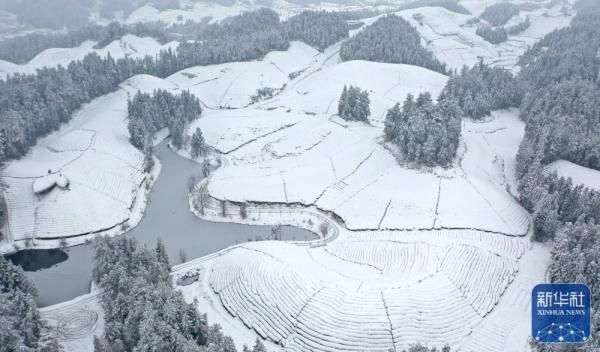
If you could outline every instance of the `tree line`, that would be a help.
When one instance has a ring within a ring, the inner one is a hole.
[[[600,45],[600,8],[593,2],[580,0],[573,6],[579,9],[570,26],[548,34],[523,55],[520,61],[522,69],[518,79],[525,92],[519,116],[526,122],[525,134],[517,155],[517,169],[521,202],[533,215],[535,238],[540,241],[553,240],[552,262],[549,268],[549,275],[552,282],[577,282],[586,284],[593,290],[592,305],[593,333],[586,347],[597,346],[600,342],[600,267],[596,264],[600,245],[600,192],[588,189],[554,173],[548,174],[544,172],[545,165],[561,158],[594,169],[600,169],[600,109],[600,87],[598,79],[600,60],[597,55]],[[550,352],[561,350],[552,346],[538,345],[538,351]]]
[[[244,38],[252,40],[250,44],[259,44],[267,39],[255,40],[253,33],[244,33],[244,26],[255,26],[249,30],[256,32],[256,20],[263,20],[274,31],[272,41],[282,40],[278,48],[287,48],[286,40],[300,40],[320,50],[348,37],[348,26],[345,21],[347,14],[322,11],[305,11],[291,17],[286,22],[280,22],[277,14],[270,10],[263,10],[250,12],[237,17],[225,19],[220,23],[211,24],[205,19],[199,22],[189,21],[182,23],[170,24],[159,21],[146,23],[124,24],[117,22],[112,22],[105,26],[94,24],[87,24],[73,28],[63,33],[32,33],[5,39],[0,42],[0,59],[19,64],[26,63],[44,50],[51,48],[63,48],[76,47],[88,40],[97,42],[96,48],[101,48],[127,34],[143,37],[151,37],[164,44],[172,39],[184,43],[198,39],[202,41],[222,41],[235,39],[235,36],[244,35]],[[207,64],[213,63],[216,58],[204,59]],[[235,40],[235,44],[241,44],[243,40]],[[211,46],[210,50],[218,50]]]
[[[394,15],[387,15],[382,17],[349,39],[343,42],[340,52],[340,56],[343,61],[358,60],[364,60],[378,62],[406,64],[424,67],[440,73],[446,73],[446,65],[437,60],[430,51],[421,46],[421,38],[417,30],[401,17]]]

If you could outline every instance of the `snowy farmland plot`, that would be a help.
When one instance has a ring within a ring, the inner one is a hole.
[[[460,70],[463,65],[472,66],[482,58],[486,63],[513,70],[519,58],[525,51],[529,47],[546,34],[556,29],[568,26],[573,16],[564,16],[560,11],[560,6],[549,9],[543,8],[533,11],[521,11],[522,21],[528,15],[532,25],[523,32],[516,35],[510,35],[507,41],[497,45],[492,44],[475,34],[478,25],[467,25],[469,20],[479,15],[487,5],[495,4],[495,1],[482,1],[478,0],[464,4],[469,9],[467,4],[472,3],[477,6],[470,11],[474,14],[470,15],[456,13],[441,7],[425,7],[401,11],[396,14],[407,20],[418,30],[426,47],[430,49],[438,59],[450,68]],[[415,19],[417,13],[421,16],[420,20]],[[514,20],[519,23],[519,18]],[[480,5],[484,6],[479,10]]]
[[[276,92],[284,87],[290,79],[290,75],[301,72],[309,67],[314,62],[317,51],[304,43],[298,42],[293,42],[287,51],[269,53],[260,61],[230,63],[218,65],[199,66],[181,71],[171,76],[168,80],[194,93],[207,107],[215,109],[224,108],[239,108],[247,106],[251,103],[251,97],[256,94],[259,89],[270,89]]]
[[[93,101],[82,108],[68,125],[57,132],[40,141],[25,158],[9,163],[2,172],[2,181],[7,185],[5,195],[9,211],[8,232],[12,241],[19,246],[26,240],[32,239],[39,247],[56,246],[54,240],[46,243],[45,239],[56,240],[70,237],[85,236],[74,240],[81,243],[87,234],[100,233],[119,233],[128,226],[135,225],[142,215],[145,199],[143,154],[130,144],[127,129],[127,94],[139,90],[150,92],[157,88],[169,89],[168,83],[151,76],[137,76],[123,83],[122,89]]]

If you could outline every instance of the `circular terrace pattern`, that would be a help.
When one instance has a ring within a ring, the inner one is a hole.
[[[228,312],[264,338],[270,339],[291,351],[387,351],[391,348],[401,349],[416,341],[428,340],[431,345],[458,345],[496,304],[517,271],[517,258],[506,253],[464,243],[405,242],[373,239],[357,241],[337,241],[321,248],[302,247],[291,244],[276,242],[251,243],[238,247],[215,259],[209,278],[210,286]]]

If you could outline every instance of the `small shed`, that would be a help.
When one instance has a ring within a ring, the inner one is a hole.
[[[48,192],[57,186],[63,189],[67,188],[69,184],[69,181],[67,177],[61,173],[55,174],[50,173],[50,174],[40,177],[36,178],[33,183],[33,192],[36,194],[40,194]]]

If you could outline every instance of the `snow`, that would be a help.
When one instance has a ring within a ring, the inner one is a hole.
[[[187,300],[199,299],[199,308],[224,327],[224,332],[241,341],[252,341],[252,333],[267,339],[270,348],[292,351],[384,351],[391,347],[401,350],[418,341],[437,347],[447,344],[465,351],[525,350],[527,337],[513,327],[525,325],[528,291],[545,276],[542,269],[529,267],[534,260],[547,261],[548,251],[530,245],[525,235],[530,232],[529,215],[516,201],[515,156],[525,129],[515,110],[496,111],[483,122],[464,120],[459,157],[450,169],[410,169],[399,164],[382,142],[382,120],[373,118],[370,124],[347,122],[334,115],[342,85],[356,84],[371,91],[374,115],[379,117],[392,102],[428,88],[436,96],[447,78],[430,71],[412,66],[356,62],[339,63],[334,54],[329,60],[319,60],[290,83],[276,97],[242,109],[218,111],[207,110],[205,116],[190,127],[188,134],[200,126],[208,144],[223,152],[223,165],[199,186],[206,202],[203,214],[196,215],[214,221],[230,221],[261,224],[289,223],[308,228],[300,209],[340,219],[328,225],[337,229],[333,235],[305,246],[301,243],[261,242],[238,245],[208,257],[174,268],[175,275],[183,275],[190,270],[202,270],[199,282],[180,288]],[[247,219],[240,219],[237,202],[249,202]],[[494,345],[486,344],[486,336],[496,333]],[[221,213],[221,199],[235,203],[225,203],[225,217]],[[387,96],[400,82],[402,88]]]
[[[198,283],[179,288],[188,300],[199,299],[199,309],[208,312],[208,318],[224,324],[224,332],[233,335],[234,339],[248,340],[245,329],[225,318],[229,313],[258,335],[283,346],[286,351],[384,351],[393,346],[398,350],[416,341],[424,341],[433,347],[449,343],[454,349],[464,343],[478,345],[471,336],[478,326],[510,321],[510,314],[523,308],[508,302],[503,294],[509,291],[511,282],[519,280],[519,290],[529,282],[518,277],[519,268],[541,280],[540,271],[520,268],[518,259],[525,255],[531,261],[526,242],[520,239],[473,231],[391,232],[356,233],[341,229],[343,236],[324,247],[315,248],[279,242],[260,242],[238,245],[218,253],[174,268],[175,277],[197,269],[202,273]],[[495,320],[489,324],[487,319],[491,310]],[[495,309],[502,309],[504,314],[499,318]],[[506,342],[500,339],[498,347]],[[478,351],[475,347],[465,351]]]
[[[93,336],[102,336],[104,332],[104,313],[102,309],[98,298],[95,292],[93,292],[63,303],[40,309],[41,319],[45,322],[50,334],[56,338],[66,351],[93,351]]]
[[[286,52],[273,52],[260,61],[193,67],[163,79],[141,74],[125,82],[120,90],[87,104],[67,127],[41,141],[24,159],[7,164],[1,180],[9,185],[6,196],[9,207],[11,240],[21,241],[32,234],[37,240],[107,230],[127,221],[134,226],[144,209],[142,154],[130,145],[126,126],[126,96],[137,91],[188,89],[203,101],[203,116],[188,127],[188,136],[200,127],[208,145],[221,152],[222,166],[196,188],[205,201],[202,213],[194,208],[199,199],[192,193],[189,204],[195,215],[209,220],[257,224],[290,224],[319,233],[321,225],[327,228],[324,238],[308,242],[252,242],[238,245],[172,268],[174,280],[190,272],[200,272],[199,281],[178,288],[190,302],[197,298],[199,311],[207,313],[210,323],[219,323],[241,351],[241,344],[252,345],[256,337],[265,338],[268,350],[305,351],[372,351],[403,350],[416,341],[439,347],[447,343],[459,351],[528,351],[529,291],[544,278],[550,250],[530,241],[530,217],[516,200],[515,156],[525,130],[516,110],[496,111],[485,121],[464,120],[459,153],[451,168],[414,169],[398,163],[383,141],[382,126],[386,110],[408,95],[428,91],[436,98],[448,77],[420,67],[359,61],[339,62],[339,43],[321,53],[297,41]],[[414,24],[437,57],[454,67],[475,63],[480,55],[487,61],[513,68],[517,55],[539,35],[569,23],[570,18],[532,15],[532,26],[524,34],[496,47],[474,35],[475,28],[462,26],[471,16],[430,7],[399,12]],[[339,96],[344,85],[357,85],[371,93],[371,123],[346,122],[335,115]],[[177,16],[212,16],[215,20],[244,9],[241,4],[227,7],[199,2],[188,9],[158,12],[149,5],[133,13],[127,21],[140,21],[160,18],[175,22]],[[90,337],[101,332],[88,323],[80,324],[81,335],[59,339],[69,351],[91,350]],[[558,161],[547,167],[589,184],[597,179],[596,171]],[[35,197],[32,184],[49,173],[69,178],[69,190],[57,188]],[[67,316],[79,317],[78,300],[46,309]],[[250,97],[263,87],[276,88],[275,97],[250,105]],[[492,2],[460,1],[476,14]],[[93,293],[88,302],[84,311],[101,312]],[[424,26],[416,24],[411,15],[418,12],[424,15]],[[240,202],[247,202],[247,218],[240,218]],[[93,321],[88,313],[76,322]],[[292,12],[294,7],[275,1]]]
[[[50,175],[40,177],[35,179],[33,183],[33,192],[36,194],[42,193],[51,190],[54,186],[58,186],[63,189],[67,187],[69,183],[68,178],[61,174],[48,174]]]
[[[134,77],[123,84],[120,90],[92,101],[77,112],[71,122],[55,133],[43,139],[22,159],[9,162],[2,171],[2,181],[7,185],[6,194],[9,216],[9,240],[19,245],[24,239],[33,238],[39,247],[56,246],[55,240],[65,237],[75,237],[75,244],[96,233],[116,234],[123,231],[120,225],[126,223],[133,227],[141,217],[145,200],[145,175],[143,171],[144,156],[130,144],[126,121],[127,94],[137,90],[151,91],[157,88],[168,88],[168,83],[155,77],[142,75]],[[49,188],[55,184],[61,186],[42,193],[38,192]]]
[[[560,177],[571,178],[574,185],[582,185],[593,190],[600,191],[600,171],[578,165],[574,163],[564,160],[558,160],[547,165],[544,169],[544,173],[549,173],[556,172]]]
[[[489,161],[489,155],[479,155],[480,149],[469,147],[470,137],[465,137],[467,149],[463,159],[464,167],[433,173],[403,168],[379,142],[382,129],[358,123],[341,126],[324,116],[306,117],[302,121],[285,128],[272,128],[274,132],[257,139],[256,134],[246,138],[228,156],[230,162],[211,177],[207,187],[208,192],[216,198],[239,202],[245,201],[313,204],[324,210],[333,211],[342,218],[349,229],[410,229],[433,228],[469,228],[515,235],[525,235],[529,225],[526,213],[495,179],[487,179],[488,172],[479,172],[484,167],[492,169],[496,166]],[[207,136],[223,135],[220,131],[212,132],[213,125],[209,115],[199,121]],[[279,117],[282,113],[276,111],[259,115],[262,120],[273,119],[277,123],[282,123]],[[498,118],[497,126],[513,120]],[[235,128],[242,123],[232,123],[229,128]],[[206,138],[208,144],[214,143],[214,138]],[[244,134],[243,128],[237,128],[238,133]],[[509,159],[506,164],[514,163],[514,159]]]
[[[460,69],[463,65],[472,66],[482,58],[486,63],[513,70],[520,56],[538,40],[551,31],[568,26],[573,16],[563,16],[558,9],[548,10],[544,8],[530,12],[521,12],[522,15],[530,15],[531,27],[516,36],[509,36],[508,41],[497,45],[493,45],[475,34],[477,27],[465,25],[474,15],[459,14],[440,7],[423,7],[419,8],[401,11],[397,13],[414,26],[423,39],[424,45],[433,52],[437,59],[447,64],[449,68]],[[417,13],[423,15],[422,26],[412,16]],[[476,0],[478,6],[485,2]],[[474,13],[480,13],[477,9]]]
[[[381,124],[384,120],[386,111],[398,102],[402,102],[408,93],[415,95],[427,91],[435,98],[440,92],[447,79],[444,75],[415,66],[379,63],[364,61],[351,61],[330,65],[326,65],[295,80],[290,85],[289,94],[282,95],[276,99],[259,105],[263,108],[274,108],[282,106],[297,111],[320,114],[337,114],[337,103],[344,85],[353,85],[358,86],[369,91],[371,103],[371,122]]]
[[[16,73],[22,73],[31,74],[44,67],[55,67],[59,65],[66,67],[70,62],[74,61],[81,60],[87,55],[94,52],[102,57],[106,57],[110,53],[114,60],[125,57],[142,58],[147,55],[153,56],[162,50],[173,49],[177,47],[178,42],[172,42],[162,45],[154,39],[149,37],[139,37],[134,35],[128,34],[117,40],[111,42],[103,48],[95,49],[97,43],[93,41],[86,41],[77,47],[69,48],[52,48],[44,50],[26,64],[20,65],[14,64],[6,61],[0,60],[0,78],[4,78],[8,75]]]
[[[127,18],[125,22],[129,24],[137,23],[161,21],[171,24],[178,23],[184,23],[189,20],[198,21],[205,18],[209,18],[213,21],[219,21],[227,17],[238,15],[249,8],[240,5],[232,6],[225,6],[215,3],[206,2],[202,1],[194,2],[182,9],[170,9],[163,11],[158,10],[150,4],[145,5],[132,12]],[[177,18],[181,17],[181,21]]]
[[[256,94],[257,89],[264,88],[282,89],[290,79],[289,75],[307,68],[315,60],[316,50],[301,42],[292,42],[288,50],[281,52],[272,52],[268,54],[260,61],[228,63],[219,65],[197,66],[178,72],[166,79],[195,94],[207,107],[215,109],[222,108],[237,108],[244,107],[250,104],[250,97]]]

